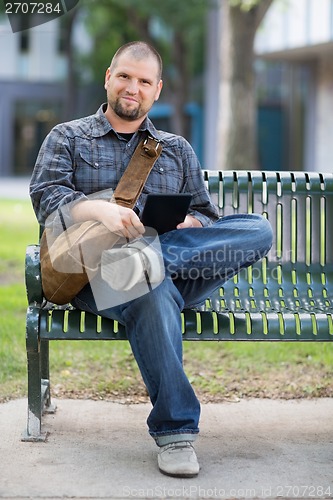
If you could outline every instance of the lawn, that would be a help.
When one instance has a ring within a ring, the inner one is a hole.
[[[184,362],[186,371],[202,401],[237,400],[244,397],[294,398],[333,396],[333,343],[309,343],[199,342],[184,342]],[[26,245],[38,241],[38,227],[29,202],[0,200],[0,366],[0,402],[26,395],[25,312],[27,306],[24,281],[24,259]],[[58,397],[105,399],[134,402],[147,400],[146,391],[127,342],[76,342],[52,342],[50,347],[52,393]]]

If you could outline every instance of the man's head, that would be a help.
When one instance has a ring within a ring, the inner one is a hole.
[[[134,41],[126,44],[122,46],[117,50],[112,59],[110,66],[110,71],[117,65],[117,61],[121,55],[126,53],[132,56],[134,59],[139,60],[151,58],[151,57],[155,59],[158,69],[157,78],[158,82],[162,77],[163,63],[160,55],[154,47],[147,43],[142,41]]]
[[[143,119],[151,108],[153,104],[159,97],[162,87],[162,82],[161,78],[162,70],[162,63],[161,58],[157,51],[147,43],[139,41],[129,43],[119,48],[112,60],[110,66],[107,70],[105,78],[105,88],[107,92],[108,108],[106,115],[112,123],[112,117],[128,122],[135,122]]]

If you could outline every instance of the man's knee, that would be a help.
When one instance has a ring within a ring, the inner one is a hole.
[[[163,310],[167,310],[170,305],[174,305],[180,310],[182,310],[184,306],[184,302],[182,297],[180,293],[170,277],[166,277],[162,282],[148,293],[132,301],[132,304],[137,308],[145,310],[149,309],[150,311]]]
[[[265,256],[270,249],[272,245],[273,241],[273,234],[272,227],[268,219],[261,215],[259,215],[258,226],[258,230],[260,233],[260,249],[259,249],[262,253],[262,257]]]

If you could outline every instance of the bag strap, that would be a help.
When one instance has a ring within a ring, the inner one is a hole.
[[[150,136],[142,140],[141,140],[134,153],[114,192],[112,199],[110,201],[129,208],[133,208],[142,190],[150,172],[161,153],[162,147],[159,141]]]

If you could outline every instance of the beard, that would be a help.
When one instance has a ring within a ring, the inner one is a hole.
[[[122,105],[122,104],[119,98],[114,101],[108,101],[108,103],[118,117],[128,121],[134,121],[140,118],[145,115],[147,111],[142,109],[141,105],[139,103],[138,107],[131,109],[129,109]]]

